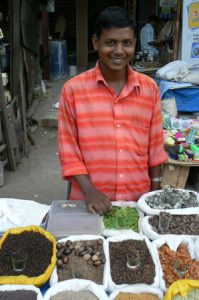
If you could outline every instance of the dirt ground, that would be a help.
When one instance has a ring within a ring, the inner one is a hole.
[[[54,108],[54,104],[59,100],[60,91],[63,84],[66,80],[62,79],[60,80],[46,82],[47,90],[46,97],[41,100],[33,117],[39,125],[36,131],[32,134],[35,144],[34,146],[30,146],[30,152],[28,157],[23,157],[15,172],[12,172],[5,169],[4,176],[4,186],[0,188],[0,198],[11,198],[33,200],[41,203],[50,204],[53,200],[66,199],[67,189],[67,183],[61,179],[61,171],[58,157],[57,136],[57,109]],[[43,123],[45,123],[45,127],[42,127]]]
[[[33,136],[37,145],[31,147],[28,158],[24,157],[15,172],[11,172],[6,170],[4,175],[5,185],[0,188],[0,198],[13,198],[30,200],[34,200],[40,203],[50,204],[52,200],[61,199],[66,199],[66,182],[62,181],[60,173],[60,167],[57,152],[57,129],[38,129],[36,133]]]

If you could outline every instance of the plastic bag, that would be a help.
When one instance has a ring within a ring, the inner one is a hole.
[[[129,234],[135,231],[132,230],[130,229],[109,229],[105,228],[105,226],[103,223],[103,236],[108,237],[121,234]],[[136,202],[124,201],[115,201],[111,204],[115,207],[128,207],[137,208],[137,204]],[[138,223],[138,227],[139,233],[143,233],[141,231],[141,220],[144,215],[143,212],[137,209],[138,210],[139,218]]]
[[[184,297],[186,296],[188,292],[194,288],[199,288],[199,280],[179,280],[175,282],[168,288],[168,289],[164,298],[164,300],[172,300],[172,298],[178,294],[179,294]]]
[[[25,231],[34,232],[38,232],[44,236],[52,243],[53,247],[53,254],[51,258],[51,262],[48,267],[44,273],[36,277],[29,277],[24,275],[12,276],[0,276],[0,284],[24,284],[37,286],[41,286],[47,282],[51,275],[55,266],[56,262],[56,241],[54,237],[48,232],[38,226],[29,226],[25,227],[20,227],[15,229],[11,229],[5,232],[5,233],[0,241],[0,250],[2,246],[8,235],[13,234],[20,234]]]
[[[10,285],[4,284],[6,285],[1,285],[0,287],[0,291],[3,292],[23,290],[26,290],[35,292],[37,295],[37,300],[42,300],[43,298],[42,293],[41,295],[40,289],[34,286],[30,285],[18,285],[12,284],[14,285]]]
[[[100,239],[104,240],[103,241],[103,248],[106,261],[104,265],[103,277],[103,281],[101,285],[98,286],[100,286],[105,290],[109,289],[108,288],[108,279],[109,273],[108,275],[109,270],[108,261],[107,256],[108,258],[108,254],[107,252],[108,250],[106,246],[106,241],[102,236],[96,235],[85,235],[81,234],[83,235],[75,235],[69,236],[65,238],[59,240],[56,242],[65,242],[68,240],[73,241],[71,242],[80,241],[90,241]],[[58,283],[58,276],[57,267],[55,267],[50,279],[50,286],[52,286]]]
[[[112,293],[111,294],[109,297],[109,300],[114,300],[119,294],[120,293],[140,294],[145,293],[150,293],[156,295],[162,300],[163,298],[163,292],[158,288],[153,287],[148,285],[142,284],[136,284],[122,289],[118,289]]]
[[[112,242],[121,242],[127,240],[136,240],[145,241],[146,245],[147,246],[154,264],[155,268],[155,274],[153,283],[150,285],[154,287],[159,287],[159,280],[160,276],[159,271],[160,267],[159,269],[157,258],[157,255],[154,248],[152,250],[151,244],[149,240],[146,236],[137,233],[133,233],[131,234],[125,234],[114,236],[107,238],[106,243],[107,250],[108,256],[107,255],[108,265],[109,287],[109,291],[113,292],[119,288],[125,288],[131,285],[127,284],[124,284],[118,285],[112,280],[111,271],[110,260],[109,243]]]
[[[66,291],[74,291],[78,292],[82,290],[86,290],[92,292],[98,299],[103,300],[108,300],[108,297],[102,287],[98,285],[91,281],[82,279],[73,279],[61,282],[60,282],[51,287],[46,293],[44,297],[44,300],[48,300],[52,298],[51,297],[61,292]],[[67,297],[64,298],[67,299]]]
[[[176,252],[179,245],[182,243],[186,244],[187,247],[190,255],[192,259],[196,259],[196,255],[194,247],[195,246],[193,240],[189,238],[186,236],[180,235],[182,236],[172,235],[164,235],[154,240],[151,244],[151,248],[152,248],[157,261],[157,266],[159,269],[158,275],[159,274],[160,275],[159,279],[159,283],[160,283],[159,287],[165,292],[167,291],[166,283],[164,278],[164,274],[163,271],[158,252],[162,245],[163,246],[165,244],[172,250]]]
[[[178,112],[177,109],[175,97],[171,97],[166,99],[165,99],[161,101],[161,103],[162,111],[166,113],[171,117],[176,117]]]

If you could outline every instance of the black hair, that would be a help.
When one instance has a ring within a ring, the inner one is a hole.
[[[131,27],[134,32],[135,36],[136,34],[136,26],[134,20],[130,14],[123,8],[118,6],[110,6],[103,10],[97,18],[95,24],[94,32],[98,38],[100,37],[104,29],[118,28]]]
[[[155,15],[150,15],[147,19],[148,23],[150,23],[152,21],[158,22],[159,21],[159,17]]]

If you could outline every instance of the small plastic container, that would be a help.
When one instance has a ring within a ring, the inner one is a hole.
[[[10,257],[13,270],[16,272],[21,272],[25,270],[28,256],[27,257],[27,253],[23,251],[14,251],[11,255],[11,257]]]
[[[54,200],[51,205],[47,227],[47,231],[52,233],[56,239],[60,239],[71,235],[88,234],[100,235],[102,232],[102,224],[101,217],[97,214],[93,214],[88,212],[84,201],[76,200],[77,201],[61,200]]]

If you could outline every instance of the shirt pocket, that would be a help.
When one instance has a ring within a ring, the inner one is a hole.
[[[137,122],[132,122],[127,124],[129,129],[128,132],[127,144],[128,144],[130,149],[128,149],[132,151],[138,156],[148,156],[149,141],[149,137],[150,127]]]

